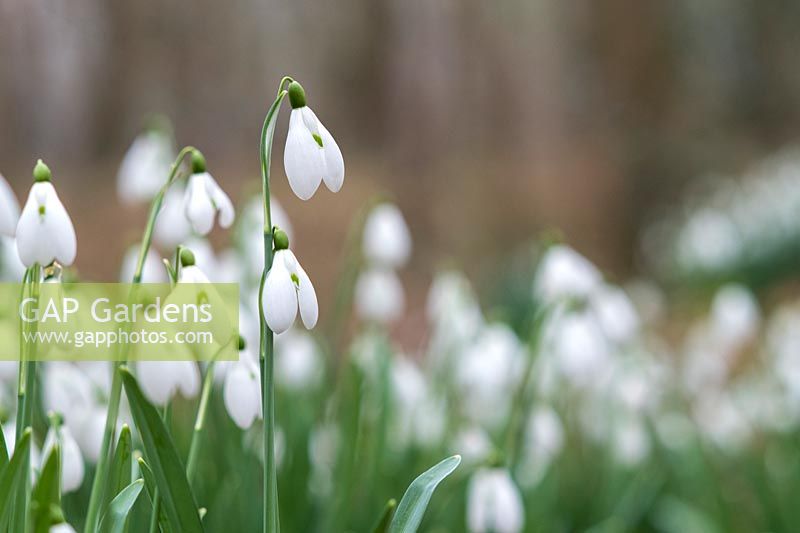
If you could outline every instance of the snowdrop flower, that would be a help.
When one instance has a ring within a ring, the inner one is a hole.
[[[598,269],[589,261],[570,247],[565,245],[554,245],[548,249],[541,261],[534,282],[534,296],[546,302],[553,302],[559,300],[574,298],[586,298],[602,281],[602,276]]]
[[[173,145],[170,135],[161,128],[152,128],[136,137],[136,138],[124,156],[117,175],[117,190],[119,198],[126,204],[132,204],[151,200],[156,194],[166,181],[174,155]]]
[[[25,267],[30,267],[36,263],[45,266],[57,260],[64,265],[71,265],[76,255],[76,235],[70,218],[59,198],[51,182],[51,171],[40,159],[33,172],[35,182],[31,189],[18,223],[16,233],[18,254]]]
[[[154,241],[165,249],[173,249],[182,243],[186,241],[191,232],[191,226],[188,219],[186,218],[183,200],[186,194],[186,188],[181,189],[177,184],[171,187],[165,194],[154,231]]]
[[[761,315],[756,297],[746,288],[736,284],[729,284],[719,289],[714,296],[711,309],[711,334],[718,344],[728,349],[732,349],[745,343],[756,335],[760,324]]]
[[[411,240],[410,233],[400,210],[394,204],[384,203],[374,208],[370,213],[365,224],[362,249],[365,257],[370,263],[392,268],[402,267],[408,260],[411,252]]]
[[[359,274],[355,288],[355,309],[358,316],[363,320],[386,324],[397,320],[403,313],[405,299],[402,285],[398,277],[393,270],[382,268],[372,268]]]
[[[13,238],[0,235],[0,279],[7,281],[19,281],[23,276],[25,271],[25,267],[20,260],[15,239]]]
[[[275,350],[276,354],[275,367],[276,382],[288,389],[295,391],[301,391],[316,387],[321,382],[323,365],[319,351],[311,335],[292,329],[275,337]]]
[[[603,283],[591,296],[591,305],[608,339],[613,342],[622,343],[630,341],[638,331],[641,322],[635,307],[630,299],[622,289]]]
[[[290,103],[292,108],[284,154],[285,171],[291,188],[300,199],[307,200],[311,198],[319,186],[321,181],[333,192],[339,191],[343,185],[344,175],[344,163],[340,149],[329,132],[322,124],[314,113],[306,104],[305,92],[299,82],[291,81],[288,90]]]
[[[186,217],[189,221],[193,230],[202,235],[207,235],[213,227],[215,218],[219,211],[219,223],[221,227],[228,228],[233,224],[235,215],[233,205],[230,199],[206,170],[206,161],[200,152],[195,150],[192,154],[192,175],[189,179],[184,198],[184,209]]]
[[[549,349],[549,355],[555,357],[557,367],[561,375],[565,377],[573,384],[577,386],[582,386],[596,379],[611,359],[612,349],[598,321],[591,313],[583,311],[556,315],[546,325],[545,344]]]
[[[525,432],[525,457],[519,471],[521,475],[521,481],[527,486],[532,486],[539,482],[545,474],[549,466],[562,450],[565,439],[564,428],[558,415],[550,407],[540,406],[530,415]]]
[[[42,452],[42,467],[45,464],[56,443],[60,441],[61,457],[61,484],[62,492],[67,493],[73,492],[79,489],[83,481],[85,470],[83,458],[79,447],[68,427],[62,426],[56,430],[52,426],[48,431],[44,444]]]
[[[45,364],[42,377],[43,383],[42,391],[45,410],[63,414],[65,424],[70,425],[77,420],[80,416],[94,405],[95,392],[91,383],[84,373],[73,364],[68,362],[53,361]]]
[[[621,464],[627,467],[634,467],[646,459],[649,455],[651,447],[650,438],[646,430],[641,421],[633,418],[629,418],[620,422],[615,430],[614,440],[613,444],[615,457]]]
[[[200,374],[196,363],[189,361],[139,361],[136,365],[137,377],[144,394],[154,405],[164,406],[179,392],[186,398],[193,398],[198,394],[200,386]]]
[[[223,392],[224,403],[227,411],[237,426],[243,429],[249,428],[257,418],[262,418],[262,408],[259,376],[259,372],[255,357],[248,351],[242,351],[239,361],[230,366],[226,374]],[[244,348],[243,341],[239,347]]]
[[[76,533],[75,529],[66,522],[62,522],[62,523],[54,525],[49,528],[49,533]]]
[[[467,491],[467,525],[470,533],[517,533],[522,530],[524,523],[524,511],[522,498],[508,471],[503,468],[486,468],[476,471],[469,483]]]
[[[141,279],[141,283],[168,283],[167,272],[157,252],[150,247],[147,253],[143,267]],[[130,283],[135,272],[138,261],[140,250],[140,246],[137,244],[130,247],[124,256],[120,273],[120,280],[126,283]]]
[[[1,173],[0,175],[0,235],[10,237],[14,236],[20,212],[18,202],[10,186]]]
[[[299,308],[300,316],[305,327],[310,330],[315,326],[318,318],[318,303],[314,287],[306,273],[300,265],[295,256],[288,248],[288,238],[282,230],[276,230],[274,239],[276,251],[274,257],[272,267],[267,274],[262,295],[265,319],[268,325],[272,331],[279,334],[289,329],[295,319]]]

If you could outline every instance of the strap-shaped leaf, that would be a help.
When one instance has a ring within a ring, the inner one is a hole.
[[[32,493],[30,511],[33,524],[33,532],[38,533],[48,533],[52,525],[64,522],[63,513],[60,506],[60,488],[61,454],[60,446],[56,443],[53,447],[48,456],[37,483]]]
[[[107,512],[101,521],[99,529],[100,533],[124,533],[127,520],[129,514],[140,494],[145,483],[141,478],[136,480],[126,487],[110,502]]]
[[[373,533],[386,533],[388,529],[395,510],[397,506],[397,501],[392,497],[386,504],[373,530]]]
[[[125,488],[133,481],[131,475],[132,451],[132,444],[131,431],[128,425],[124,424],[121,429],[117,446],[113,457],[110,466],[108,478],[105,489],[105,504],[102,506],[105,513],[113,498]]]
[[[139,457],[138,462],[139,468],[145,483],[145,487],[151,502],[155,502],[157,495],[155,480],[152,471],[146,463],[143,458]],[[162,533],[171,533],[172,531],[169,522],[164,514],[163,509],[160,504],[157,506],[159,511],[158,521]]]
[[[434,491],[440,482],[451,473],[460,464],[461,458],[458,454],[440,462],[416,478],[408,488],[399,505],[389,528],[389,533],[415,533],[421,522],[426,509]]]
[[[161,417],[155,407],[146,400],[136,380],[127,368],[121,367],[120,372],[127,397],[129,401],[131,413],[142,440],[147,463],[152,472],[158,492],[162,508],[173,530],[185,533],[196,533],[204,531],[197,507],[186,476],[185,471],[174,445]]]
[[[8,463],[9,459],[8,449],[5,440],[4,431],[3,433],[2,428],[0,428],[0,474]]]
[[[31,441],[31,428],[27,427],[24,431],[22,436],[17,443],[14,453],[5,469],[0,476],[0,525],[6,524],[10,516],[10,512],[14,506],[9,504],[12,495],[18,493],[19,484],[25,481],[25,466],[27,462]]]

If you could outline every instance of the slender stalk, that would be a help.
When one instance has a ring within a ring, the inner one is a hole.
[[[263,533],[278,533],[280,529],[279,519],[276,464],[274,449],[275,430],[274,411],[274,380],[273,333],[267,326],[264,315],[263,289],[267,273],[272,266],[273,254],[273,230],[271,220],[270,197],[270,161],[276,121],[281,104],[288,92],[282,86],[292,78],[284,77],[280,83],[277,95],[265,118],[262,128],[259,150],[262,176],[262,189],[264,216],[263,236],[264,256],[264,268],[262,273],[259,291],[259,321],[260,329],[259,350],[262,408],[264,423],[264,493],[263,497],[264,523]]]
[[[215,362],[212,360],[207,367],[202,389],[191,441],[186,467],[187,478],[191,487],[195,474],[201,436],[204,428],[204,423],[211,389],[213,388],[214,372],[214,368]]]
[[[94,533],[98,525],[100,510],[100,504],[103,498],[104,484],[106,479],[110,453],[114,443],[114,437],[118,414],[122,386],[119,368],[124,362],[124,357],[117,357],[113,368],[109,404],[103,438],[94,476],[84,531],[86,533]],[[140,284],[145,261],[151,245],[155,224],[166,194],[169,188],[177,179],[180,166],[184,158],[195,149],[188,145],[181,150],[172,165],[168,179],[154,198],[151,207],[141,243],[135,272],[131,284],[136,285]]]

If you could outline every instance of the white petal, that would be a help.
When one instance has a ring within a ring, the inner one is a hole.
[[[257,369],[244,360],[237,363],[231,368],[226,377],[223,394],[226,408],[230,416],[239,427],[243,429],[249,428],[257,417],[261,417],[261,400]]]
[[[186,191],[184,201],[184,208],[186,217],[189,221],[194,231],[202,235],[208,234],[213,227],[215,213],[215,209],[211,199],[207,192],[205,183],[207,174],[204,173],[200,174],[195,174],[191,176]]]
[[[305,271],[298,265],[298,269],[297,274],[299,279],[298,294],[298,301],[301,318],[304,325],[307,329],[311,329],[316,325],[318,318],[318,303],[316,293],[314,287]]]
[[[387,269],[371,269],[360,274],[356,284],[355,293],[355,306],[357,314],[361,319],[381,323],[389,323],[400,317],[404,308],[404,294],[402,284],[394,271]]]
[[[199,393],[200,385],[200,376],[198,367],[194,362],[188,361],[177,361],[173,363],[175,367],[175,375],[177,382],[177,388],[181,393],[184,398],[193,398]]]
[[[136,371],[139,384],[146,397],[154,404],[158,406],[164,406],[171,398],[174,395],[177,384],[175,377],[171,371],[171,366],[169,362],[159,361],[139,361],[136,366]]]
[[[316,123],[316,127],[319,135],[322,141],[322,147],[325,164],[325,171],[323,175],[323,179],[328,189],[334,192],[338,192],[341,188],[343,184],[345,171],[343,158],[338,145],[330,133],[318,119],[310,108],[306,108]]]
[[[411,251],[411,236],[402,213],[395,205],[388,203],[383,203],[374,208],[370,213],[365,225],[362,246],[365,257],[370,261],[386,267],[397,268],[404,265],[408,261]]]
[[[83,457],[77,444],[68,427],[65,426],[60,428],[61,454],[61,486],[64,493],[74,492],[81,487],[84,478],[85,468]],[[47,459],[52,451],[58,437],[52,427],[48,431],[42,451],[42,466],[46,463]]]
[[[45,221],[45,230],[53,236],[53,255],[61,264],[67,266],[73,264],[76,254],[76,234],[71,220],[66,210],[53,189],[53,194],[49,196],[46,208]]]
[[[234,207],[229,197],[219,186],[215,180],[211,176],[207,174],[208,178],[206,182],[207,191],[213,202],[219,212],[219,223],[221,227],[228,228],[233,224],[235,217]]]
[[[294,109],[291,113],[288,134],[284,154],[284,163],[286,175],[293,192],[302,200],[307,200],[311,198],[319,186],[325,173],[325,160],[323,151],[304,122],[300,109]]]
[[[20,213],[19,204],[11,188],[8,183],[0,173],[0,235],[12,237],[14,236]]]
[[[173,156],[173,151],[169,137],[162,133],[154,131],[137,136],[123,158],[117,176],[117,190],[119,198],[126,204],[148,201],[153,198],[167,178]]]
[[[174,186],[165,195],[162,208],[159,214],[154,232],[154,240],[160,245],[166,249],[173,249],[178,245],[184,242],[190,234],[191,228],[190,224],[185,214],[185,210],[183,200],[187,192]]]
[[[63,523],[57,524],[50,527],[48,533],[76,533],[75,529],[67,523]]]
[[[285,331],[291,326],[295,319],[298,307],[298,300],[296,288],[290,274],[285,265],[283,251],[278,251],[274,259],[273,265],[267,275],[262,297],[263,301],[265,319],[272,332],[281,333]]]
[[[21,262],[29,267],[37,262],[42,265],[46,265],[57,259],[66,265],[70,264],[74,261],[76,250],[75,232],[70,219],[59,199],[51,183],[47,182],[34,183],[31,189],[17,226],[17,246]],[[44,213],[40,213],[40,208],[44,208]]]

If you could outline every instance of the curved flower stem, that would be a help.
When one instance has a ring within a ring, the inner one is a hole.
[[[124,357],[116,357],[112,374],[112,381],[105,427],[91,492],[84,533],[94,533],[98,525],[100,509],[108,466],[109,456],[113,443],[119,408],[122,384],[118,367],[124,363]],[[171,185],[177,180],[180,167],[183,159],[195,149],[188,145],[181,150],[172,165],[168,179],[153,199],[144,232],[132,284],[136,285],[140,284],[145,261],[150,248],[155,224],[165,196]]]
[[[273,255],[273,230],[271,220],[270,197],[270,165],[272,146],[276,122],[281,103],[288,93],[282,86],[291,78],[285,77],[281,80],[277,96],[266,116],[262,128],[259,151],[261,164],[264,218],[263,234],[264,256],[264,268],[262,273],[258,296],[260,335],[259,350],[262,408],[264,423],[264,497],[263,505],[264,519],[264,533],[278,533],[280,529],[278,511],[277,475],[274,448],[275,429],[274,414],[274,379],[273,334],[266,324],[264,313],[263,290],[266,276],[272,265]]]

